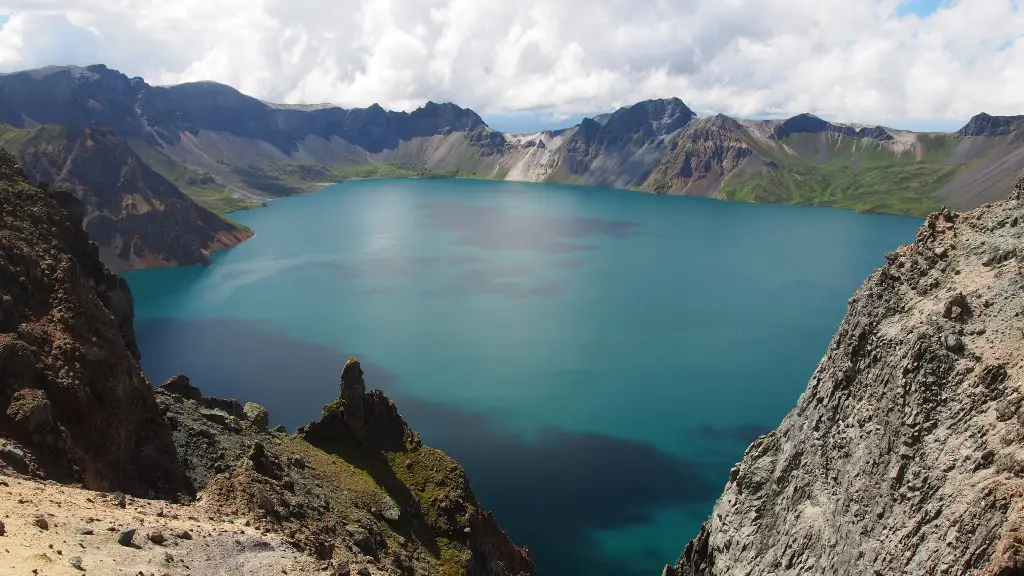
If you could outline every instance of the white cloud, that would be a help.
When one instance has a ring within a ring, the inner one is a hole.
[[[899,0],[542,0],[484,2],[477,0],[55,0],[0,0],[0,12],[11,16],[0,31],[0,70],[9,71],[58,63],[102,63],[159,84],[205,79],[220,81],[267,100],[290,102],[331,102],[346,106],[364,106],[377,102],[388,108],[410,109],[428,100],[453,101],[483,113],[535,112],[554,116],[598,112],[647,98],[677,96],[699,111],[754,116],[814,112],[839,119],[871,121],[964,118],[981,111],[997,114],[1024,113],[1024,12],[1018,0],[964,0],[948,2],[929,16],[898,16]]]

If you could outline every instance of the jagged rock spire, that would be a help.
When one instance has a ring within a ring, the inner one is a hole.
[[[346,423],[352,430],[360,441],[365,441],[364,434],[364,409],[363,402],[365,394],[365,384],[363,376],[363,371],[358,360],[350,356],[342,370],[340,383],[341,391],[340,397],[344,408],[344,419]]]

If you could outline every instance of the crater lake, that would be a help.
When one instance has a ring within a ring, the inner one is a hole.
[[[259,402],[289,431],[319,416],[321,407],[338,396],[340,368],[350,354],[362,361],[368,386],[384,389],[425,443],[446,451],[464,466],[477,496],[518,544],[530,547],[541,575],[656,575],[694,537],[748,443],[775,427],[798,399],[845,312],[847,300],[890,250],[912,240],[920,220],[812,207],[743,204],[597,188],[466,180],[352,180],[315,193],[274,201],[266,208],[230,214],[256,232],[251,240],[214,256],[212,267],[154,269],[129,273],[144,371],[155,385],[176,373],[186,373],[205,394]]]

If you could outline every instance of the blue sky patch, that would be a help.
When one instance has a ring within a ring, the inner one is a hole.
[[[922,18],[930,15],[939,9],[945,2],[945,0],[904,0],[897,8],[896,12],[899,17],[907,16],[912,14]]]
[[[485,122],[494,129],[509,133],[532,133],[544,130],[555,130],[572,126],[579,123],[584,117],[597,115],[596,113],[587,115],[579,114],[556,118],[549,113],[538,113],[525,112],[521,113],[495,114],[486,114],[482,115]]]

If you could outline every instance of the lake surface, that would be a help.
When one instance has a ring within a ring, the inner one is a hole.
[[[349,354],[363,361],[368,386],[384,388],[425,442],[447,451],[464,465],[479,499],[520,544],[532,548],[541,575],[652,575],[675,559],[709,513],[732,467],[752,439],[774,427],[798,399],[846,309],[847,299],[890,250],[913,239],[919,220],[818,208],[741,204],[595,188],[462,180],[375,180],[349,182],[232,216],[255,230],[256,237],[215,257],[212,267],[151,270],[129,274],[145,371],[153,383],[184,372],[207,394],[242,398],[266,405],[274,423],[293,428],[319,416],[321,406],[337,396],[340,368]]]

